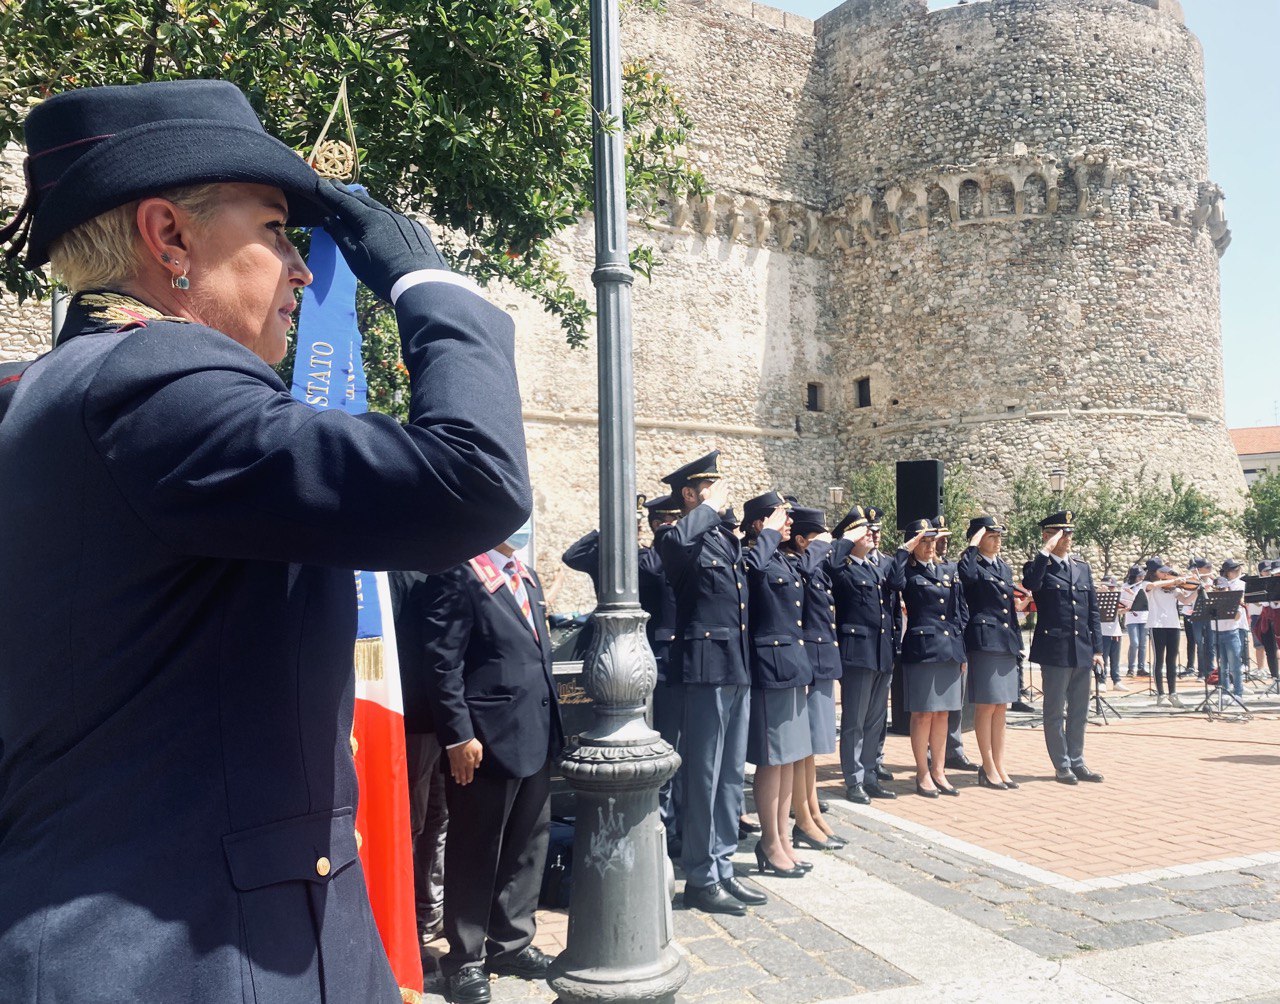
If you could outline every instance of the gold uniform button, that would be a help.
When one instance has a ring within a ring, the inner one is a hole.
[[[745,609],[745,604],[744,602],[740,602],[740,609]]]
[[[710,638],[710,632],[708,631],[709,632],[705,632],[704,637]]]
[[[780,642],[776,640],[772,643],[775,647],[779,646]]]
[[[940,620],[945,621],[946,619],[945,615],[940,615]]]
[[[802,601],[800,600],[796,600],[795,603],[796,606],[800,606],[802,605]]]
[[[328,857],[322,856],[317,859],[315,867],[318,875],[324,877],[330,873],[331,869],[331,863]]]
[[[830,609],[833,613],[834,612],[836,608],[835,605],[830,605]]]
[[[944,631],[944,636],[949,636],[949,631],[945,630]]]
[[[801,620],[797,620],[797,626],[803,626],[803,622]]]

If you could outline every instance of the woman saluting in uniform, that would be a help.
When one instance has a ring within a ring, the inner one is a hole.
[[[28,192],[19,216],[0,236],[35,268],[48,261],[74,295],[58,347],[23,371],[0,428],[0,526],[28,530],[0,535],[0,974],[0,1000],[20,1004],[39,1000],[337,1002],[400,1001],[368,904],[354,825],[356,782],[350,742],[354,699],[355,569],[444,569],[498,544],[528,516],[530,500],[510,319],[446,267],[423,228],[375,202],[323,184],[301,158],[264,131],[243,94],[225,81],[183,81],[68,91],[33,108],[25,122]],[[285,227],[324,223],[364,285],[394,305],[412,392],[407,426],[379,414],[320,413],[294,399],[270,366],[283,357],[297,293],[312,280]]]
[[[916,793],[922,796],[936,799],[940,793],[957,796],[960,792],[947,782],[943,770],[949,713],[962,707],[961,673],[965,656],[964,631],[968,618],[964,594],[955,565],[935,561],[936,529],[929,520],[915,520],[903,530],[907,542],[898,549],[886,577],[889,588],[902,595],[908,617],[901,655],[907,708],[911,714],[910,727],[912,751],[916,764]]]
[[[1022,647],[1017,612],[1025,607],[1027,600],[1018,598],[1011,567],[999,556],[1005,528],[989,515],[972,518],[966,533],[970,542],[957,565],[970,618],[964,633],[967,663],[969,700],[975,705],[975,731],[982,762],[978,774],[979,785],[999,789],[1018,788],[1003,766],[1006,706],[1018,699],[1017,657]]]

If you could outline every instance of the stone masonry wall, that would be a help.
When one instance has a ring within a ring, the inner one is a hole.
[[[831,301],[844,386],[870,375],[873,406],[842,415],[842,463],[931,455],[966,461],[991,505],[1007,504],[1006,481],[1026,463],[1049,464],[1070,456],[1074,480],[1091,483],[1145,464],[1153,471],[1186,473],[1225,504],[1236,507],[1243,480],[1224,425],[1217,258],[1229,241],[1220,192],[1208,179],[1201,52],[1174,7],[1119,0],[992,0],[930,12],[923,0],[851,2],[819,21],[819,52],[829,86],[827,135],[833,200],[857,226],[849,249],[834,268]]]

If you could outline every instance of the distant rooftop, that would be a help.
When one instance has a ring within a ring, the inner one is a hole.
[[[1280,426],[1264,426],[1229,430],[1238,456],[1246,456],[1275,453],[1280,453]]]

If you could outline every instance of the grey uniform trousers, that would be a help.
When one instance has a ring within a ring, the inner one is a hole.
[[[653,727],[683,758],[682,740],[684,699],[684,685],[659,682],[654,689],[652,701]],[[683,763],[673,777],[662,785],[659,791],[659,812],[668,840],[679,839],[682,833],[681,814],[683,801],[684,767]]]
[[[1041,666],[1042,676],[1045,742],[1051,760],[1056,771],[1084,766],[1084,739],[1088,716],[1093,671],[1091,666],[1075,667],[1047,666]]]
[[[876,767],[883,748],[891,674],[864,669],[844,669],[841,679],[841,709],[839,750],[842,774],[846,785],[862,784],[869,780],[876,781]]]
[[[743,685],[685,684],[684,706],[683,751],[682,863],[688,884],[703,888],[733,877],[732,856],[738,846],[738,825],[743,796],[750,687]]]

